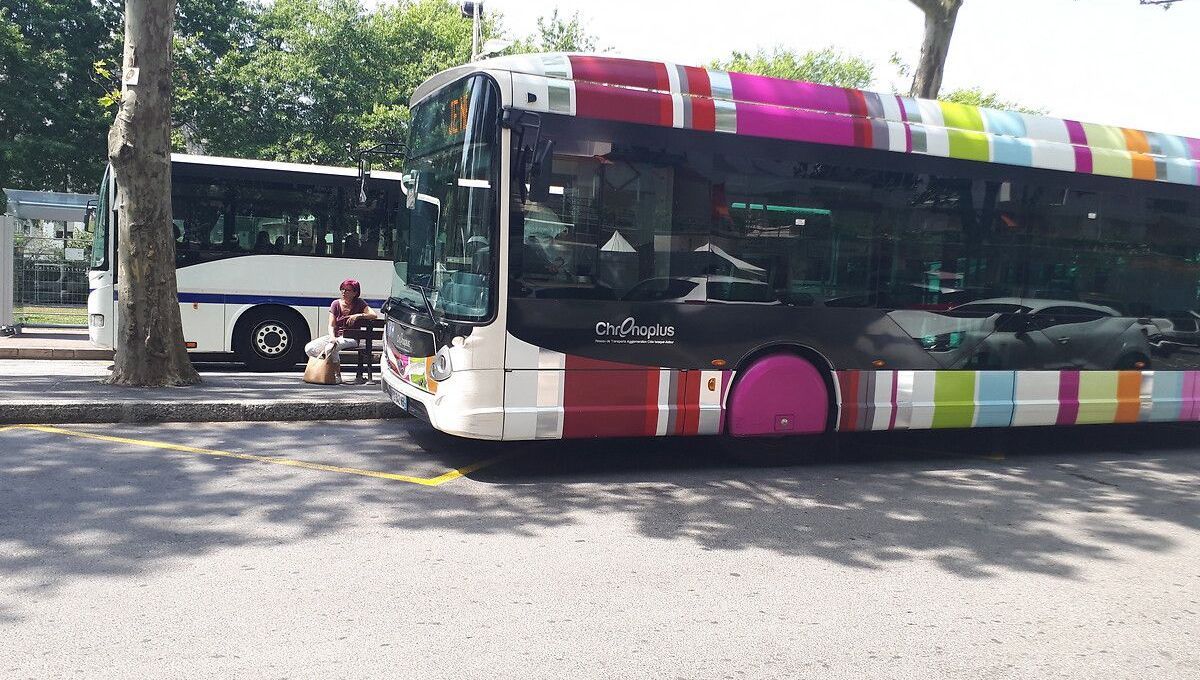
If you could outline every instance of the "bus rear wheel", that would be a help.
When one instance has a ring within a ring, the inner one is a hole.
[[[293,367],[302,359],[304,346],[309,340],[309,334],[296,313],[291,310],[278,308],[248,310],[238,322],[234,338],[234,351],[239,360],[254,370],[263,371],[285,370]]]

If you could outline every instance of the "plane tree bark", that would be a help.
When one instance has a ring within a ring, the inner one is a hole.
[[[117,347],[110,384],[137,386],[179,386],[201,382],[186,353],[179,308],[174,259],[176,254],[171,217],[170,137],[171,123],[171,49],[176,0],[126,0],[121,105],[109,134],[109,155],[117,186],[119,242],[117,261],[118,318]]]
[[[909,0],[923,11],[925,18],[925,31],[919,60],[915,70],[910,95],[916,97],[936,99],[941,86],[944,67],[957,16],[963,0]]]

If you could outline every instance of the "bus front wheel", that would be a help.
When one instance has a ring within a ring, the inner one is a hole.
[[[303,350],[309,339],[307,329],[295,312],[289,309],[277,308],[265,308],[248,310],[238,322],[234,336],[234,351],[239,360],[254,370],[264,371],[283,370],[294,367],[302,358]]]

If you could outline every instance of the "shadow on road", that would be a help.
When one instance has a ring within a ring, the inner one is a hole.
[[[863,570],[882,570],[895,561],[919,559],[965,578],[985,578],[1008,570],[1078,579],[1089,561],[1126,559],[1127,550],[1171,550],[1179,532],[1200,530],[1200,429],[1193,427],[1115,427],[1014,431],[992,436],[980,432],[914,433],[845,437],[839,451],[805,466],[756,470],[728,465],[709,439],[633,440],[499,444],[448,438],[413,420],[355,424],[264,424],[125,426],[124,436],[162,439],[165,431],[194,445],[261,454],[307,451],[326,463],[384,469],[421,464],[424,475],[509,451],[517,457],[441,487],[429,488],[367,478],[158,451],[132,450],[27,431],[0,432],[0,581],[9,581],[8,594],[29,594],[93,575],[132,575],[223,549],[247,545],[269,546],[330,536],[350,526],[378,525],[381,549],[401,549],[406,531],[453,532],[461,537],[501,533],[533,537],[591,522],[598,515],[621,516],[629,531],[650,539],[688,542],[702,550],[764,550],[788,556],[807,556]],[[0,620],[17,614],[0,600]]]
[[[941,568],[968,578],[983,578],[1005,569],[1073,578],[1087,560],[1112,560],[1117,549],[1167,550],[1175,543],[1174,532],[1200,528],[1200,427],[1111,426],[1107,427],[1002,431],[908,432],[843,436],[839,448],[808,464],[789,468],[750,469],[730,466],[708,439],[613,440],[524,444],[524,456],[472,474],[471,479],[491,485],[487,493],[429,499],[397,510],[396,525],[408,529],[456,530],[466,533],[512,532],[530,534],[583,522],[589,513],[624,514],[643,535],[657,539],[690,541],[707,550],[763,549],[787,555],[811,556],[862,569],[882,569],[895,560],[929,557]],[[414,431],[412,437],[431,453],[445,446],[446,440],[432,431]],[[474,444],[482,454],[494,446]]]

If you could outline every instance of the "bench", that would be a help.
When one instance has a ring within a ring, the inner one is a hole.
[[[378,318],[361,322],[355,326],[347,327],[342,336],[359,341],[359,346],[356,350],[352,350],[355,363],[356,383],[377,384],[373,374],[375,362],[374,355],[376,341],[382,353],[385,319]]]

